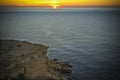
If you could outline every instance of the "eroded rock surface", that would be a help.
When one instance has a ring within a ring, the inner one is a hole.
[[[0,80],[2,79],[7,80],[39,80],[68,80],[70,79],[62,74],[65,73],[70,73],[71,71],[71,67],[66,66],[66,65],[59,62],[54,61],[52,60],[48,60],[47,56],[46,55],[48,47],[40,44],[35,44],[24,41],[10,40],[0,40]]]

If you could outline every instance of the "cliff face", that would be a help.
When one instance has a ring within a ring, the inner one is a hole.
[[[10,80],[14,79],[19,80],[51,80],[70,80],[66,77],[62,77],[64,76],[60,73],[64,73],[71,72],[71,71],[70,67],[69,67],[64,64],[57,62],[49,60],[48,59],[46,55],[48,47],[40,44],[34,44],[27,42],[23,41],[9,40],[0,40],[0,79]]]

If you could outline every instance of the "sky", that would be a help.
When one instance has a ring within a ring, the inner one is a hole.
[[[55,8],[57,7],[68,6],[73,6],[71,7],[78,6],[120,6],[120,0],[0,0],[0,5],[3,6],[51,6]]]

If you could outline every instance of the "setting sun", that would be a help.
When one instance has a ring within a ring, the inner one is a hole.
[[[55,9],[58,7],[54,6],[52,7]]]
[[[54,0],[52,0],[51,2],[50,0],[50,5],[55,9],[59,6],[61,6],[58,4],[60,3]]]

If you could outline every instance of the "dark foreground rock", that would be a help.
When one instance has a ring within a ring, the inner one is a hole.
[[[48,60],[47,56],[46,55],[48,47],[40,44],[33,44],[25,41],[9,40],[0,40],[0,80],[69,80],[69,77],[68,77],[63,74],[70,73],[71,71],[71,67],[67,64],[62,63],[54,61],[55,60]]]

